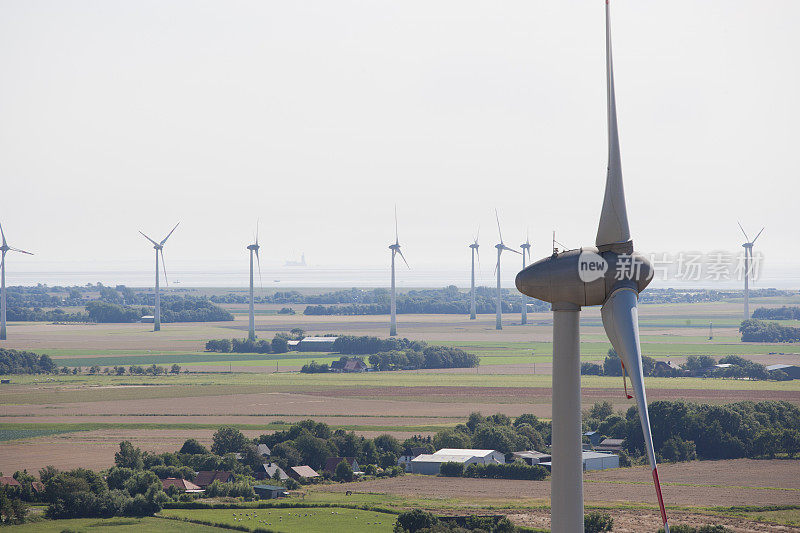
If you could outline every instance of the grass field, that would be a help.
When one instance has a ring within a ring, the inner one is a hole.
[[[259,527],[287,533],[326,533],[333,532],[372,533],[391,532],[396,520],[396,514],[337,507],[312,507],[308,508],[231,510],[217,509],[213,510],[199,509],[186,510],[166,509],[159,514],[166,517],[174,517],[201,523],[223,524],[240,527],[244,526],[253,530]]]
[[[142,518],[81,519],[57,520],[42,520],[21,525],[3,527],[4,531],[19,533],[62,533],[66,531],[77,533],[90,533],[95,532],[99,533],[109,531],[115,533],[219,533],[227,529],[207,526],[191,523],[152,517]]]

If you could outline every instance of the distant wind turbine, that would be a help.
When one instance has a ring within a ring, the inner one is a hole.
[[[138,232],[152,243],[155,250],[155,256],[156,260],[155,269],[155,301],[154,324],[153,331],[160,331],[161,327],[160,318],[160,298],[159,275],[159,253],[161,256],[161,264],[164,270],[165,282],[168,287],[168,282],[164,259],[163,256],[163,248],[166,242],[178,226],[180,222],[176,224],[165,238],[159,242],[155,241],[141,231]]]
[[[8,246],[1,224],[0,226],[0,235],[2,235],[2,246],[0,246],[0,251],[2,251],[2,259],[0,263],[0,340],[6,340],[7,336],[6,325],[6,312],[7,308],[5,276],[6,276],[5,263],[5,259],[7,251],[13,251],[29,255],[33,255],[32,253],[19,249]]]
[[[476,306],[475,283],[475,274],[476,256],[479,264],[479,246],[478,242],[479,232],[479,227],[474,240],[475,241],[468,246],[471,250],[471,280],[470,303],[470,319],[472,320],[476,319]]]
[[[261,275],[258,238],[259,228],[257,223],[255,238],[255,243],[248,245],[246,250],[249,250],[250,261],[249,292],[249,331],[248,338],[250,341],[254,341],[256,337],[255,333],[254,314],[254,278],[253,259],[254,253],[258,266],[259,278],[261,282]]]
[[[496,304],[496,330],[502,330],[502,301],[501,278],[501,272],[500,265],[501,255],[504,249],[517,254],[521,253],[505,245],[502,238],[502,234],[500,226],[499,217],[497,210],[495,210],[500,242],[495,247],[497,250],[497,261],[495,269],[497,285]]]
[[[520,247],[522,250],[522,269],[524,270],[527,265],[526,259],[530,260],[530,252],[531,246],[529,238],[529,231],[526,236],[526,242],[520,245]],[[522,296],[521,321],[522,326],[523,325],[527,324],[527,309],[528,297],[525,295]]]
[[[395,257],[398,253],[408,268],[411,269],[400,249],[398,228],[397,215],[397,211],[395,206],[395,221],[396,239],[394,243],[389,246],[391,253],[391,296],[390,311],[391,315],[390,322],[390,336],[397,336],[396,317],[396,294],[395,271]]]
[[[744,319],[746,320],[750,319],[749,304],[749,279],[751,271],[752,251],[754,243],[759,237],[765,228],[763,227],[752,241],[750,239],[739,222],[738,224],[747,241],[741,245],[745,248],[744,269]]]

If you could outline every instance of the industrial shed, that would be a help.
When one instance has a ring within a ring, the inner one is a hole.
[[[446,462],[457,462],[465,465],[474,464],[505,464],[505,457],[503,453],[493,450],[465,449],[442,449],[432,454],[422,454],[411,460],[411,472],[416,474],[435,475],[439,474],[441,465]]]
[[[297,347],[297,351],[324,352],[333,352],[333,344],[338,337],[305,337],[298,342]]]
[[[538,464],[542,462],[547,462],[552,460],[551,455],[533,450],[513,452],[513,456],[515,460],[519,459],[523,461],[527,464],[532,466]]]
[[[800,366],[795,365],[779,364],[775,364],[766,366],[766,370],[769,371],[780,370],[786,373],[790,378],[795,379],[800,379]]]
[[[582,451],[583,459],[583,471],[598,470],[602,470],[615,468],[619,468],[619,456],[615,454],[595,452],[591,451]],[[540,462],[539,464],[549,469],[552,467],[552,461],[545,462]]]

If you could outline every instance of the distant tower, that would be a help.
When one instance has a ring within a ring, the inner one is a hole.
[[[709,335],[708,340],[713,340],[713,324],[711,321],[709,324]]]

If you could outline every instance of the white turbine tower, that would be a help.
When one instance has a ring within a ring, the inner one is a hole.
[[[607,68],[609,159],[605,193],[596,240],[596,246],[556,253],[531,265],[517,275],[516,285],[522,293],[551,303],[553,312],[553,378],[551,513],[552,533],[574,533],[583,531],[584,524],[581,430],[579,313],[582,306],[602,305],[601,316],[608,337],[631,378],[649,461],[665,531],[669,531],[656,465],[643,377],[638,326],[637,297],[652,279],[653,268],[646,258],[634,252],[628,224],[622,178],[616,114],[611,48],[609,4],[606,0],[606,54]]]
[[[163,254],[163,247],[168,239],[178,226],[180,222],[179,221],[172,229],[166,237],[162,241],[158,242],[155,241],[141,231],[138,232],[152,243],[155,250],[155,257],[156,261],[155,268],[155,301],[154,324],[153,331],[160,331],[161,327],[160,320],[160,298],[159,275],[159,253],[161,256],[161,262],[164,272],[165,282],[168,287],[168,282]]]
[[[479,264],[479,246],[478,242],[479,232],[479,227],[474,240],[475,241],[468,246],[471,250],[471,279],[470,302],[470,320],[476,320],[476,305],[475,282],[475,276],[476,256]]]
[[[526,236],[526,242],[520,245],[520,247],[522,250],[522,267],[524,271],[527,265],[526,259],[530,261],[530,253],[531,245],[529,239],[529,232]],[[523,294],[521,304],[521,324],[523,325],[527,324],[527,309],[528,297]]]
[[[390,314],[390,336],[397,336],[396,317],[396,294],[395,271],[395,257],[398,253],[408,268],[411,269],[400,249],[398,227],[396,206],[395,209],[395,221],[396,239],[394,243],[388,246],[391,251],[391,291]]]
[[[515,253],[520,253],[504,244],[500,227],[498,211],[495,210],[500,242],[495,247],[497,250],[497,262],[495,267],[496,279],[496,330],[502,330],[502,300],[501,277],[500,261],[502,252],[505,250]]]
[[[249,252],[250,271],[249,272],[249,329],[248,338],[250,341],[254,341],[256,337],[255,331],[254,308],[254,263],[253,259],[254,253],[258,266],[259,279],[261,280],[261,276],[259,252],[260,247],[258,243],[258,236],[259,230],[258,223],[255,236],[255,242],[246,247]]]
[[[745,249],[744,266],[744,319],[746,320],[750,319],[749,306],[749,278],[751,273],[752,251],[754,243],[759,237],[765,228],[763,227],[752,241],[750,239],[739,222],[738,224],[747,241],[741,245]]]
[[[6,277],[6,268],[5,263],[6,253],[9,251],[17,252],[29,255],[33,255],[32,253],[16,248],[10,247],[7,242],[1,224],[0,227],[0,234],[2,237],[2,244],[0,247],[0,251],[2,251],[2,259],[0,262],[0,340],[7,340],[6,321],[7,306],[6,295],[6,285],[5,281]]]

